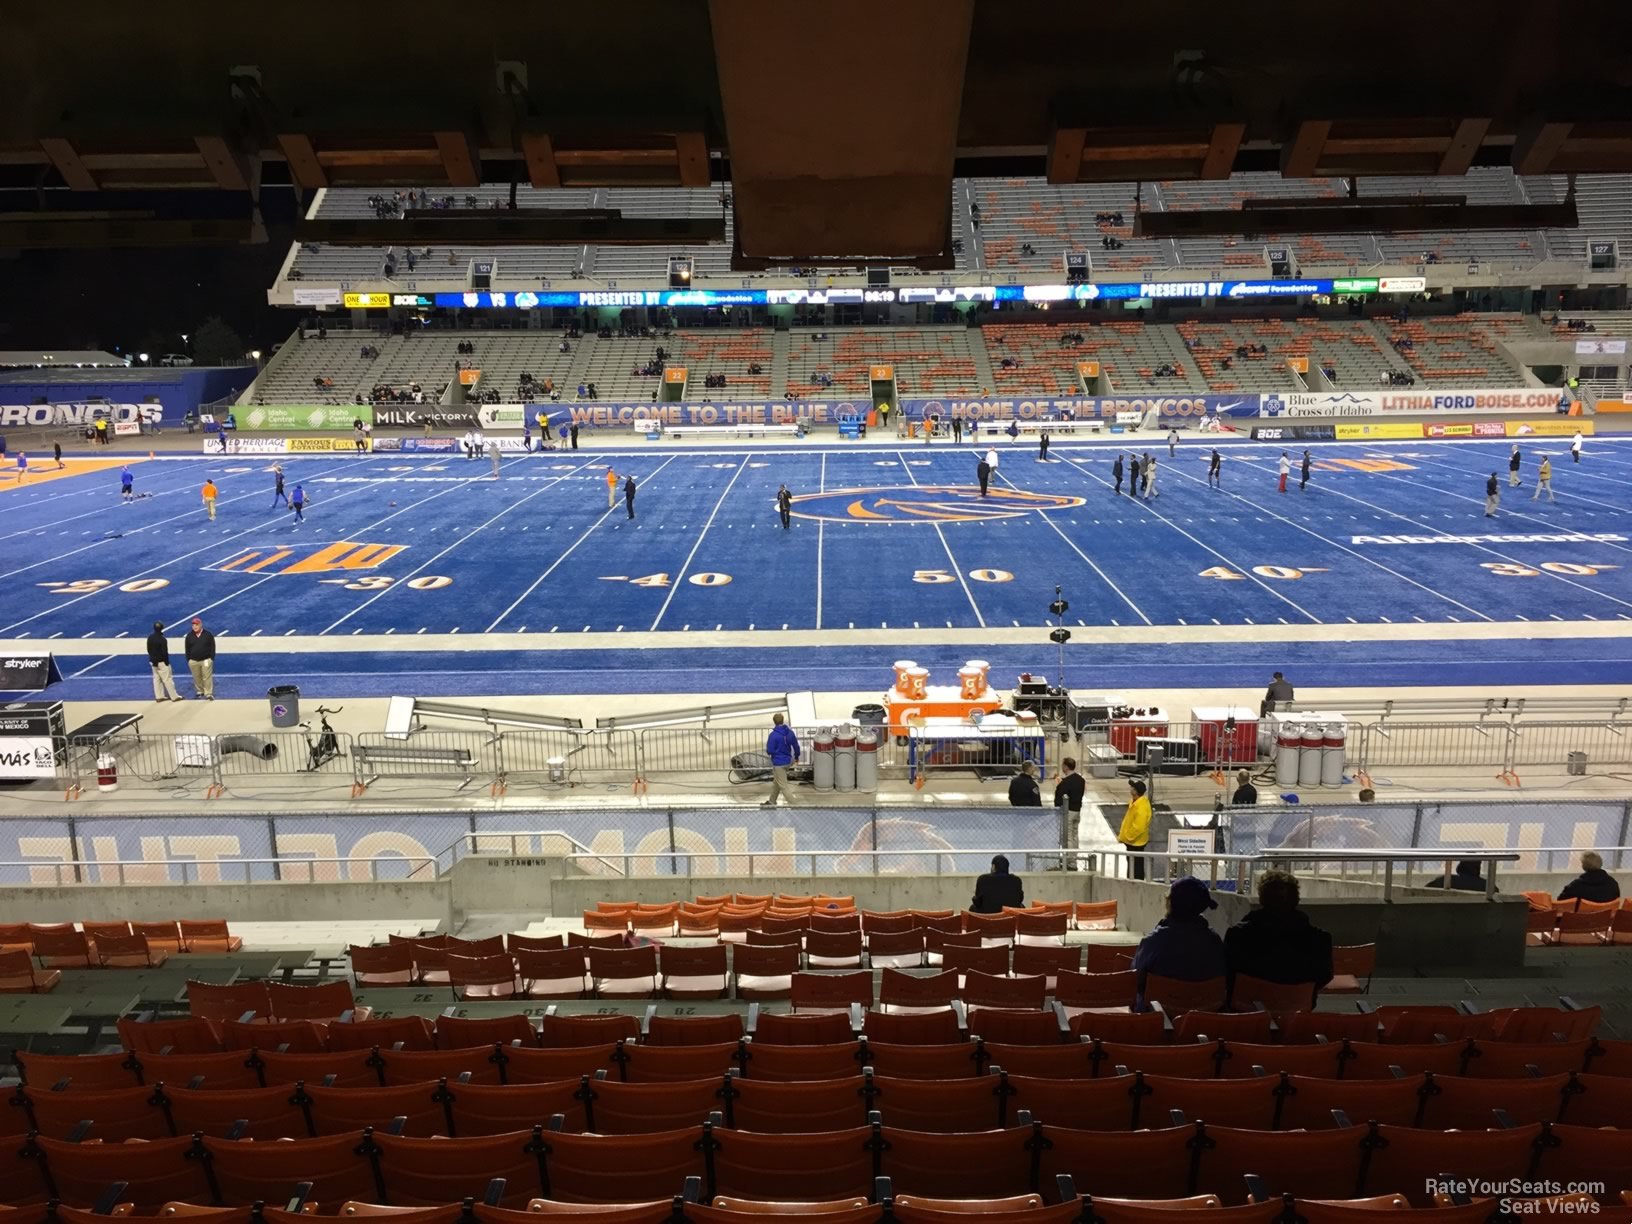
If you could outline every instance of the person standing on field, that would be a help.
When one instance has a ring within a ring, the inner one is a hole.
[[[156,621],[147,640],[146,647],[152,673],[155,702],[183,700],[176,691],[173,678],[168,642],[164,632],[163,621]]]
[[[1129,479],[1128,492],[1130,497],[1138,498],[1141,474],[1140,460],[1138,454],[1129,454]]]
[[[1113,494],[1120,496],[1124,474],[1124,466],[1122,454],[1118,453],[1115,458],[1112,469],[1114,483]]]
[[[493,479],[497,480],[500,478],[501,450],[498,441],[495,439],[488,442],[487,451],[491,466]]]
[[[988,495],[989,484],[992,473],[992,467],[988,459],[982,458],[977,465],[977,474],[980,490],[980,496],[984,498]]]
[[[281,464],[274,463],[272,470],[275,484],[274,499],[270,507],[274,509],[281,499],[287,509],[290,503],[285,490],[285,476]]]
[[[1579,463],[1581,459],[1583,443],[1583,434],[1578,430],[1573,437],[1571,448],[1572,459],[1574,463]]]
[[[197,698],[214,701],[213,678],[216,647],[214,634],[205,628],[201,619],[196,617],[192,620],[190,630],[184,640],[184,649]]]
[[[1311,460],[1309,450],[1305,449],[1302,456],[1300,474],[1300,493],[1305,492],[1310,478]]]
[[[1208,474],[1208,485],[1221,489],[1221,466],[1222,458],[1220,452],[1215,448],[1211,452]]]
[[[791,523],[791,514],[792,496],[784,483],[780,485],[776,498],[776,503],[780,521],[784,530],[789,530]]]
[[[779,796],[786,798],[790,806],[794,805],[795,799],[789,788],[787,769],[801,759],[801,748],[796,734],[785,722],[785,715],[776,712],[773,716],[773,727],[766,742],[766,752],[770,759],[772,770],[772,788],[769,798],[760,805],[767,808],[777,806]]]
[[[1171,428],[1169,433],[1168,440],[1170,458],[1176,457],[1176,447],[1179,439],[1179,435],[1176,428]]]
[[[615,508],[616,495],[619,481],[615,471],[609,464],[606,476],[608,503],[608,510]]]
[[[637,483],[632,473],[625,478],[624,493],[628,519],[632,521],[635,517],[635,502],[637,490]]]
[[[122,502],[128,503],[134,500],[133,481],[133,474],[128,464],[121,469],[121,492]]]
[[[1516,488],[1520,486],[1521,451],[1518,445],[1514,443],[1509,462],[1509,474],[1508,483],[1510,487]]]
[[[301,484],[297,483],[294,488],[288,503],[294,514],[295,522],[299,523],[304,521],[303,514],[306,503],[306,498]]]
[[[1287,491],[1287,485],[1291,467],[1288,453],[1283,451],[1279,460],[1278,470],[1279,474],[1278,491],[1283,494]]]
[[[1155,498],[1158,494],[1156,487],[1156,473],[1157,465],[1153,456],[1146,454],[1142,477],[1143,481],[1144,496],[1147,501]]]
[[[201,491],[202,499],[210,521],[214,521],[216,517],[216,502],[218,495],[218,489],[211,478],[207,478],[202,487]]]
[[[1548,501],[1557,503],[1551,485],[1552,470],[1549,457],[1543,456],[1538,470],[1537,485],[1531,500],[1538,500],[1545,491]]]
[[[1494,517],[1499,504],[1500,489],[1496,473],[1491,473],[1486,483],[1485,517]]]
[[[1050,436],[1046,429],[1040,433],[1038,461],[1042,462],[1046,462],[1050,445]]]

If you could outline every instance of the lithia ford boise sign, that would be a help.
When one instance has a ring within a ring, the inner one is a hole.
[[[1412,390],[1312,393],[1263,394],[1259,398],[1259,413],[1263,416],[1308,416],[1323,417],[1372,416],[1413,413],[1499,413],[1503,414],[1553,412],[1558,409],[1562,393],[1557,388],[1525,388],[1521,389],[1449,389],[1441,391]]]

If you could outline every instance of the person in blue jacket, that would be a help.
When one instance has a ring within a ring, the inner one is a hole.
[[[761,806],[776,806],[779,794],[786,797],[790,806],[796,802],[788,784],[788,768],[800,760],[801,752],[799,741],[793,730],[785,724],[785,715],[776,712],[773,716],[773,727],[767,739],[766,750],[771,760],[773,781],[771,794]]]

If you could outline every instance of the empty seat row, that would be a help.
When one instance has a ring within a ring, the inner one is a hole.
[[[1190,1078],[1240,1079],[1279,1074],[1346,1080],[1402,1079],[1424,1075],[1531,1081],[1576,1073],[1624,1081],[1632,1076],[1632,1043],[1588,1041],[1533,1044],[1468,1041],[1395,1046],[1341,1040],[1303,1046],[1220,1039],[1173,1045],[1097,1039],[1060,1045],[1013,1044],[994,1040],[905,1042],[869,1038],[803,1046],[730,1039],[702,1045],[649,1045],[626,1039],[593,1045],[552,1048],[498,1044],[446,1050],[364,1049],[313,1052],[268,1048],[211,1052],[55,1056],[19,1051],[14,1056],[24,1084],[33,1091],[103,1092],[162,1082],[213,1091],[305,1083],[344,1087],[385,1086],[445,1079],[481,1084],[540,1083],[605,1072],[625,1082],[658,1082],[708,1078],[731,1073],[758,1080],[814,1080],[844,1078],[867,1066],[893,1078],[956,1079],[982,1075],[996,1065],[1011,1073],[1065,1081],[1107,1078],[1133,1071]]]
[[[80,934],[92,945],[103,939],[121,940],[134,936],[144,936],[154,953],[230,953],[242,949],[242,939],[232,935],[225,920],[165,920],[146,922],[84,922],[77,927],[73,924],[0,924],[0,949],[21,949],[37,955],[50,966],[52,958],[60,956],[72,961],[79,955],[80,941],[71,938]]]
[[[1383,1079],[1338,1079],[1267,1073],[1224,1080],[1124,1070],[1084,1080],[1013,1074],[993,1063],[983,1075],[951,1079],[894,1078],[863,1067],[861,1074],[822,1080],[784,1081],[724,1076],[651,1082],[624,1082],[602,1073],[539,1083],[481,1084],[443,1079],[383,1086],[346,1087],[307,1083],[218,1090],[161,1083],[92,1093],[21,1088],[9,1098],[0,1133],[118,1142],[193,1134],[267,1140],[345,1133],[368,1126],[421,1137],[487,1135],[543,1124],[575,1133],[646,1134],[702,1122],[719,1112],[725,1126],[767,1133],[808,1133],[865,1125],[875,1110],[893,1126],[942,1134],[1015,1126],[1029,1119],[1072,1129],[1119,1131],[1163,1126],[1195,1119],[1247,1129],[1320,1130],[1365,1121],[1431,1129],[1485,1129],[1539,1121],[1608,1128],[1632,1126],[1632,1106],[1621,1078],[1575,1073],[1507,1080],[1429,1074]]]
[[[1229,1204],[1245,1203],[1248,1175],[1272,1193],[1324,1198],[1399,1192],[1419,1206],[1431,1204],[1436,1180],[1448,1170],[1468,1181],[1543,1180],[1605,1185],[1607,1202],[1632,1176],[1632,1131],[1539,1122],[1500,1130],[1434,1131],[1378,1123],[1307,1131],[1260,1131],[1197,1123],[1120,1133],[1079,1130],[1043,1124],[944,1135],[877,1124],[785,1136],[705,1124],[645,1135],[570,1134],[541,1128],[465,1138],[419,1138],[376,1129],[275,1143],[233,1141],[209,1136],[160,1138],[138,1144],[87,1144],[37,1137],[0,1147],[0,1202],[97,1202],[111,1183],[124,1182],[121,1198],[150,1213],[169,1201],[238,1205],[286,1201],[298,1182],[318,1204],[370,1199],[398,1206],[440,1205],[481,1196],[492,1178],[505,1178],[504,1202],[517,1207],[535,1197],[611,1203],[662,1199],[689,1177],[700,1178],[707,1194],[786,1200],[868,1197],[878,1177],[890,1177],[896,1192],[967,1198],[1033,1193],[1065,1174],[1086,1194],[1158,1199],[1206,1192]]]

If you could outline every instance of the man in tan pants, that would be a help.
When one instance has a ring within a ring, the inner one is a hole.
[[[606,478],[608,493],[608,510],[615,508],[617,490],[619,481],[615,470],[609,465]]]
[[[212,632],[206,630],[200,618],[196,617],[192,621],[190,631],[184,640],[185,652],[197,697],[206,700],[214,700],[213,681],[215,653],[215,638]]]
[[[165,636],[163,622],[155,621],[153,631],[147,640],[147,652],[151,666],[155,701],[183,701],[175,689],[170,659],[168,642]]]

